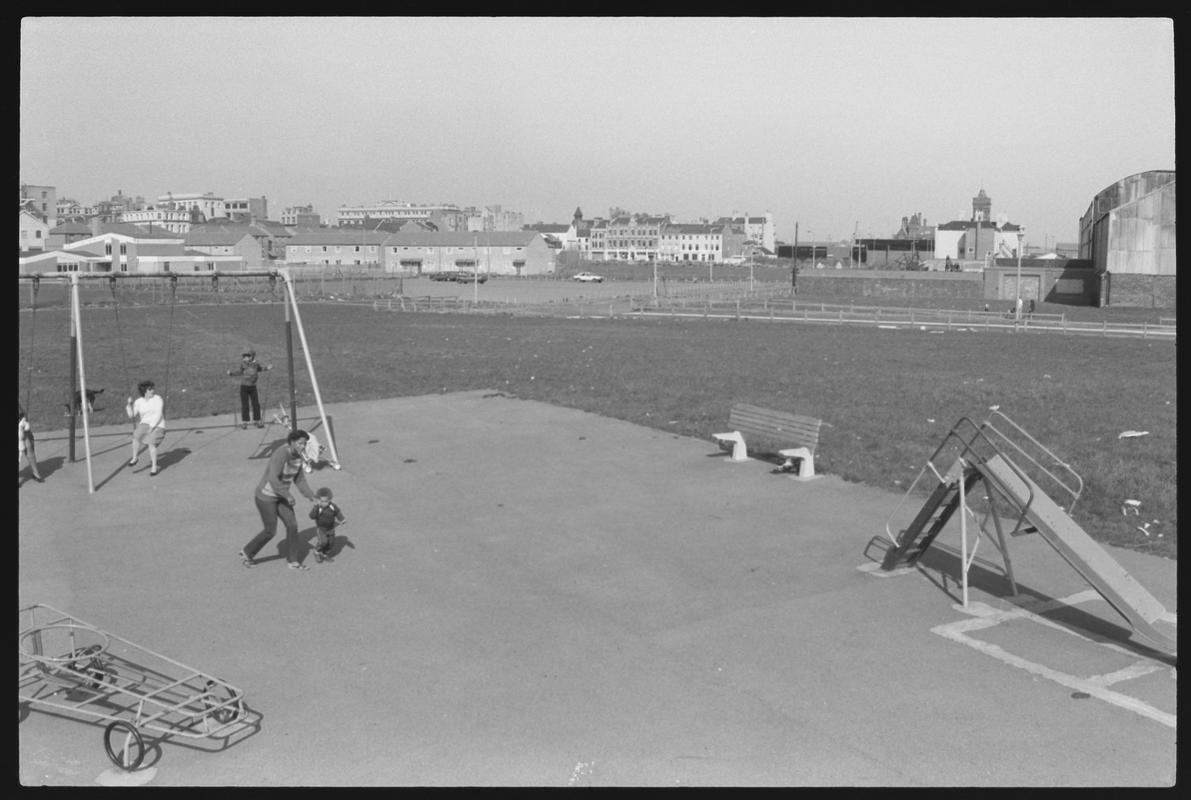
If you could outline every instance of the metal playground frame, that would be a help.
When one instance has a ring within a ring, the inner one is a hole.
[[[145,734],[220,741],[220,750],[258,730],[261,716],[246,707],[241,690],[228,682],[102,630],[71,615],[42,603],[19,609],[19,644],[18,697],[23,720],[28,706],[54,715],[105,723],[103,738],[105,751],[115,765],[131,772],[141,766],[146,752]]]
[[[71,333],[71,396],[86,396],[87,385],[83,352],[83,329],[79,291],[80,280],[94,280],[117,281],[167,279],[174,288],[179,279],[199,279],[209,282],[220,277],[218,272],[197,273],[192,276],[181,273],[40,273],[18,276],[21,281],[32,281],[35,288],[40,281],[69,281],[70,287]],[[293,357],[293,323],[297,322],[297,330],[326,441],[325,445],[330,457],[328,461],[334,469],[341,469],[340,460],[332,432],[328,423],[321,393],[309,350],[291,275],[287,267],[268,270],[228,273],[235,277],[268,277],[273,280],[281,277],[285,292],[286,349],[287,351],[290,395],[289,412],[286,418],[292,428],[296,427],[297,414]],[[89,493],[94,494],[95,490],[92,465],[89,411],[86,403],[81,403],[79,410],[83,423],[83,434]],[[74,460],[74,440],[75,422],[72,414],[70,421],[70,459]]]

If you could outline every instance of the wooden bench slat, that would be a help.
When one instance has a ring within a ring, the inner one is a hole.
[[[817,448],[822,421],[815,418],[771,410],[749,404],[738,403],[731,407],[729,417],[729,427],[773,443],[805,446],[813,449]]]

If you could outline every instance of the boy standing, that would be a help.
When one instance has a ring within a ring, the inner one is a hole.
[[[330,551],[334,542],[335,530],[336,526],[346,521],[340,507],[331,501],[333,496],[331,489],[324,487],[317,490],[315,498],[316,504],[312,509],[309,516],[316,521],[317,529],[317,542],[314,552],[316,562],[331,561]]]
[[[254,351],[249,350],[243,353],[241,363],[234,368],[227,371],[228,376],[239,376],[241,380],[240,390],[241,410],[241,428],[246,430],[249,419],[249,410],[251,406],[252,418],[257,428],[263,428],[257,384],[259,373],[271,369],[271,365],[263,365],[256,361]]]

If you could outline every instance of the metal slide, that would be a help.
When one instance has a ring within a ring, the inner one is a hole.
[[[1069,516],[1082,491],[1083,481],[1074,470],[1006,416],[996,411],[979,426],[965,416],[951,429],[909,489],[903,501],[911,497],[921,479],[932,475],[935,483],[917,515],[906,528],[894,534],[890,526],[897,509],[885,526],[890,545],[881,564],[884,571],[915,563],[930,546],[956,512],[976,516],[965,505],[965,496],[971,497],[982,480],[987,489],[985,519],[995,525],[996,545],[1004,560],[1006,576],[1015,595],[1016,587],[998,506],[1011,506],[1013,521],[1010,536],[1037,532],[1131,625],[1137,637],[1155,649],[1172,654],[1177,653],[1177,642],[1153,624],[1167,614],[1165,608]],[[1037,482],[1038,477],[1070,500],[1064,509]],[[966,562],[963,566],[966,604]]]
[[[1177,652],[1177,642],[1155,627],[1153,623],[1166,614],[1164,606],[1126,571],[1117,561],[1096,542],[1058,505],[1027,476],[1011,468],[1004,456],[993,456],[975,465],[977,470],[1010,501],[1024,509],[1026,518],[1043,538],[1129,622],[1137,636],[1155,648],[1173,654]]]

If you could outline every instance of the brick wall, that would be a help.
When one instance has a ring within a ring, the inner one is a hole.
[[[984,279],[980,273],[891,273],[869,272],[865,271],[843,272],[832,270],[800,271],[797,280],[800,292],[822,297],[857,298],[866,297],[889,298],[948,298],[979,299],[984,296]]]
[[[1176,304],[1176,286],[1175,275],[1152,275],[1121,273],[1113,273],[1108,276],[1107,302],[1111,306],[1154,308],[1174,308]]]
[[[906,299],[931,298],[980,299],[1004,301],[1002,276],[1010,272],[1009,268],[993,268],[981,273],[894,272],[865,271],[801,270],[797,276],[798,292],[818,297],[848,299],[865,297]],[[1117,274],[1108,276],[1109,285],[1105,295],[1109,305],[1154,308],[1174,308],[1176,300],[1175,276]],[[1034,269],[1030,271],[1042,275],[1042,295],[1045,301],[1094,306],[1099,302],[1100,280],[1092,271],[1085,269]]]

